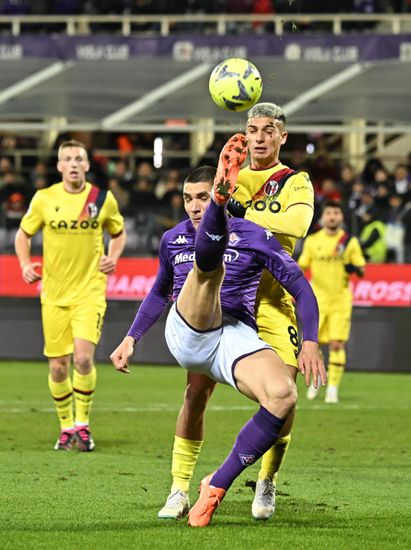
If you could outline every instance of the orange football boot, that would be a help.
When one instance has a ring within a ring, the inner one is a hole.
[[[213,198],[216,203],[223,206],[227,203],[231,195],[234,191],[238,173],[247,155],[247,139],[243,134],[237,133],[230,138],[224,146],[220,154],[216,175],[214,181],[213,194]]]
[[[200,495],[199,498],[195,504],[191,509],[188,516],[188,525],[195,527],[205,527],[209,525],[215,511],[223,499],[226,493],[224,489],[210,486],[210,481],[214,473],[212,473],[204,478],[200,483],[199,491]]]

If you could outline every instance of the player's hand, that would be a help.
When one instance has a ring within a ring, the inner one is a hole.
[[[107,275],[114,273],[116,268],[117,262],[116,260],[106,255],[104,255],[100,258],[99,269],[102,273],[103,273]]]
[[[131,336],[126,336],[120,344],[114,351],[110,356],[110,358],[115,368],[120,372],[126,373],[130,373],[129,366],[129,357],[133,354],[135,342]]]
[[[26,283],[31,284],[42,279],[42,274],[36,270],[42,268],[42,264],[39,262],[31,262],[23,267],[22,270],[22,275],[23,279]]]
[[[327,376],[322,354],[316,342],[308,341],[304,341],[298,357],[298,369],[305,378],[306,384],[308,387],[310,384],[310,378],[312,377],[314,387],[317,388],[319,378],[321,381],[321,385],[325,387],[327,380]]]

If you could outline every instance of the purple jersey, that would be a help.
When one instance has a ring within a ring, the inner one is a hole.
[[[224,256],[226,271],[221,291],[221,302],[223,311],[256,329],[254,310],[257,290],[263,269],[267,269],[294,296],[300,293],[300,288],[292,283],[301,278],[306,282],[300,268],[270,232],[251,222],[240,218],[229,218],[229,243]],[[159,317],[170,299],[176,300],[194,262],[194,249],[196,232],[190,220],[185,220],[164,234],[160,246],[160,265],[155,282],[149,294],[144,301],[128,334],[138,340]],[[305,333],[305,339],[316,340],[316,330],[312,330],[309,339]],[[310,304],[311,309],[317,310],[315,299],[311,291],[313,300]],[[307,295],[311,292],[304,286],[303,292]],[[318,314],[317,321],[313,319],[314,325],[318,325]],[[311,324],[311,319],[303,325]]]

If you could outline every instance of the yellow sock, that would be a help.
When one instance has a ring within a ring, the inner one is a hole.
[[[291,433],[286,436],[279,438],[273,446],[263,455],[260,469],[258,479],[261,480],[268,478],[275,482],[277,479],[277,475],[283,462],[291,440]]]
[[[96,373],[96,369],[93,367],[92,371],[88,374],[84,375],[80,374],[75,370],[73,376],[73,387],[75,402],[75,409],[76,415],[75,417],[76,425],[88,425],[89,421],[89,417],[96,385],[97,374]]]
[[[328,386],[332,386],[339,387],[342,379],[346,363],[346,354],[345,349],[341,349],[336,351],[330,351],[329,355],[328,376]]]
[[[69,377],[62,382],[53,382],[51,376],[49,373],[48,383],[52,398],[54,399],[56,410],[60,424],[61,430],[68,430],[74,428],[73,401],[73,390],[71,380]]]
[[[204,441],[191,440],[175,436],[172,457],[172,467],[171,472],[173,477],[173,481],[171,491],[182,490],[180,491],[188,492],[190,483],[194,470],[203,442]]]

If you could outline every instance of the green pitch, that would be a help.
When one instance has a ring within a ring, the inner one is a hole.
[[[247,482],[256,479],[257,465],[248,470],[236,481],[208,529],[190,529],[184,521],[157,520],[156,514],[163,504],[170,485],[170,457],[176,416],[181,400],[185,374],[178,368],[134,367],[131,375],[121,375],[107,365],[99,367],[97,392],[92,423],[97,449],[91,454],[55,452],[52,447],[59,432],[47,386],[47,367],[43,364],[3,362],[0,366],[0,548],[5,549],[69,548],[94,549],[246,549],[373,549],[410,548],[411,487],[410,440],[411,376],[380,374],[346,374],[340,405],[325,405],[322,399],[312,403],[306,401],[301,381],[299,406],[291,447],[280,478],[276,515],[269,522],[256,522],[251,517],[252,489]],[[240,427],[253,413],[255,406],[230,388],[220,386],[213,397],[207,417],[207,436],[191,488],[191,500],[195,500],[198,481],[217,466],[227,454]]]

